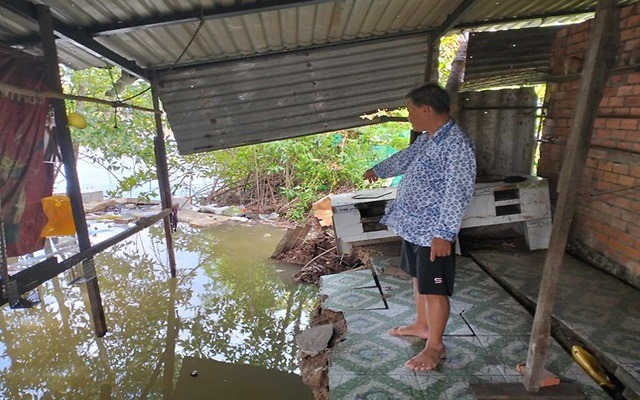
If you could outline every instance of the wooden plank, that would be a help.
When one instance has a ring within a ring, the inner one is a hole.
[[[544,400],[586,400],[587,398],[579,389],[576,384],[563,382],[555,386],[541,388],[538,393],[531,393],[526,391],[521,383],[492,383],[470,384],[470,388],[476,399],[481,400],[529,400],[533,399]]]
[[[59,262],[54,258],[49,258],[38,263],[9,277],[8,282],[17,281],[18,291],[20,295],[34,289],[49,280],[83,261],[91,259],[94,255],[140,231],[148,227],[169,214],[170,210],[166,209],[155,215],[139,220],[134,227],[132,227],[66,259]],[[0,306],[5,305],[9,299],[0,296]]]
[[[55,135],[60,151],[65,169],[65,175],[67,182],[67,194],[70,199],[79,247],[81,251],[91,247],[83,206],[72,141],[67,119],[65,103],[63,99],[50,99],[53,106],[56,128]],[[40,5],[35,6],[42,42],[43,51],[47,70],[47,82],[52,91],[63,93],[59,70],[52,15],[48,6]],[[98,337],[102,337],[107,333],[106,321],[97,279],[93,279],[87,282],[87,293],[89,298],[93,323],[95,332]]]
[[[169,175],[166,157],[166,152],[161,114],[157,112],[154,114],[156,129],[156,135],[154,139],[154,152],[156,164],[156,168],[159,184],[161,201],[163,209],[172,209],[172,197],[170,188]],[[170,268],[171,277],[176,277],[176,262],[173,242],[171,221],[169,215],[164,218],[164,229]],[[152,84],[152,97],[154,109],[160,111],[157,87],[157,81],[154,76]]]
[[[304,240],[311,228],[311,224],[305,224],[307,225],[297,227],[292,229],[291,228],[287,229],[285,235],[278,245],[276,249],[272,255],[272,258],[277,256],[290,250],[296,246],[298,242]]]
[[[527,391],[536,392],[540,389],[550,338],[551,313],[553,308],[560,269],[563,260],[571,224],[575,210],[580,183],[589,149],[589,145],[598,108],[608,76],[614,65],[618,47],[617,32],[619,19],[615,0],[599,0],[591,33],[591,40],[587,53],[574,116],[571,127],[571,131],[560,175],[559,194],[549,247],[547,251],[531,336],[523,384]]]

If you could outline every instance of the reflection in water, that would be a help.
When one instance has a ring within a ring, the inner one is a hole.
[[[269,226],[222,226],[201,230],[183,228],[174,236],[178,271],[178,278],[170,279],[161,226],[155,226],[113,247],[95,258],[109,332],[101,339],[95,337],[88,312],[89,306],[84,285],[71,286],[66,283],[73,279],[70,270],[39,288],[43,301],[32,309],[12,310],[5,306],[0,313],[0,398],[8,399],[171,399],[184,356],[257,366],[267,369],[297,373],[295,334],[306,328],[310,312],[316,302],[316,287],[291,284],[289,278],[280,276],[280,267],[269,258],[284,232]]]

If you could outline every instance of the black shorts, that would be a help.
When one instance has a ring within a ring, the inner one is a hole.
[[[452,248],[451,255],[444,257],[437,257],[433,263],[430,260],[431,247],[420,246],[403,240],[401,252],[401,268],[410,275],[417,279],[418,285],[418,290],[420,294],[430,294],[451,296],[453,292],[455,272],[455,253],[452,243]]]

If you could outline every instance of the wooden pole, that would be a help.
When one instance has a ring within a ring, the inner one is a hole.
[[[617,32],[619,20],[615,0],[599,0],[591,32],[591,41],[587,52],[568,143],[562,166],[558,188],[559,194],[552,230],[549,247],[547,251],[531,336],[523,383],[527,392],[539,392],[550,339],[550,325],[560,267],[563,260],[571,224],[576,205],[581,179],[586,161],[597,111],[609,73],[613,68],[617,51]]]
[[[70,199],[80,252],[89,249],[91,246],[85,217],[72,142],[67,120],[66,109],[64,99],[51,99],[54,112],[56,131],[56,140],[59,146],[64,166],[67,183],[67,194]],[[52,91],[62,93],[62,87],[61,83],[52,17],[48,6],[39,4],[35,6],[42,40],[42,44],[47,72],[46,74],[49,86]],[[97,278],[87,281],[87,289],[95,332],[98,337],[103,337],[107,330],[104,312]],[[83,261],[85,271],[93,269],[93,258]]]
[[[158,178],[162,209],[172,209],[172,200],[166,156],[166,152],[161,114],[157,112],[154,114],[156,129],[156,135],[154,138],[154,150],[156,161],[156,169]],[[169,258],[171,277],[175,278],[177,274],[176,271],[176,262],[173,244],[171,220],[169,216],[164,217],[164,228],[167,245],[167,249]],[[152,89],[152,97],[154,110],[159,111],[159,98],[157,88],[157,80],[155,74],[153,74],[151,83]]]

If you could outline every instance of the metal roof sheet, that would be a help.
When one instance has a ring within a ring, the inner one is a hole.
[[[466,91],[507,86],[516,86],[546,82],[546,78],[549,72],[549,66],[551,54],[551,44],[559,27],[548,27],[544,28],[532,28],[508,31],[486,32],[477,32],[469,34],[464,82],[461,89]]]
[[[288,51],[302,48],[404,33],[441,29],[448,17],[460,11],[459,19],[444,28],[464,29],[481,27],[485,30],[529,27],[575,21],[574,14],[586,12],[583,18],[593,11],[597,0],[477,0],[473,2],[466,0],[301,0],[297,1],[273,0],[268,2],[253,0],[134,0],[40,0],[51,8],[54,17],[70,26],[83,28],[83,32],[107,48],[133,61],[143,68],[155,69],[171,66],[179,59],[178,65],[186,65]],[[18,15],[9,8],[2,10],[0,41],[7,43],[20,43],[28,53],[37,54],[39,44],[33,40],[38,34],[37,24]],[[90,62],[95,66],[103,66],[105,61],[97,57],[80,54],[82,50],[65,52],[62,61],[73,66],[81,66]],[[192,44],[181,58],[180,55],[198,29],[201,20],[202,25]],[[619,0],[620,6],[637,0]],[[25,0],[14,0],[13,3],[29,3]],[[0,0],[0,4],[10,2],[10,0]]]
[[[535,27],[582,20],[591,16],[598,0],[212,0],[0,0],[0,44],[11,45],[32,54],[40,54],[38,26],[35,20],[35,2],[49,6],[54,19],[60,61],[76,68],[117,64],[135,75],[148,79],[152,71],[165,78],[166,87],[160,91],[181,151],[186,153],[321,132],[364,124],[356,117],[361,111],[401,104],[405,91],[421,82],[427,50],[426,37],[457,30],[491,30]],[[539,67],[524,59],[518,61],[518,70],[502,76],[503,83],[534,79]],[[469,73],[479,85],[496,84],[496,77],[483,77],[483,71],[497,66],[497,60],[489,60],[470,67]],[[379,50],[391,42],[396,43],[399,51],[408,51],[408,60],[389,60]],[[257,113],[249,112],[235,92],[250,93],[262,101],[254,103]],[[342,65],[341,69],[328,68],[322,73],[302,68],[308,60],[317,65],[323,62]],[[359,74],[366,75],[366,90],[353,78]],[[618,0],[620,7],[640,0]],[[413,47],[416,36],[423,40],[422,47]],[[346,57],[342,51],[347,48],[356,56]],[[177,87],[195,81],[194,87]],[[217,72],[230,69],[226,76]],[[251,81],[242,80],[253,73]]]
[[[380,108],[401,106],[406,93],[424,80],[428,35],[412,35],[388,39],[322,48],[248,60],[239,60],[172,71],[164,76],[159,91],[181,153],[186,154],[342,129],[370,123],[358,117],[367,112],[375,112]]]

